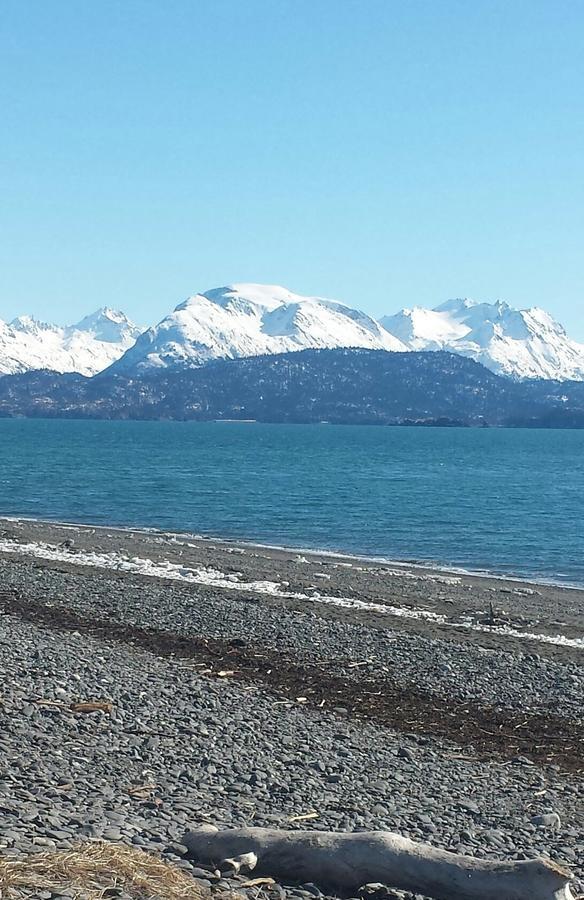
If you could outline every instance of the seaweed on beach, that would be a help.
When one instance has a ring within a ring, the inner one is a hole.
[[[355,679],[337,674],[326,666],[300,662],[285,654],[242,639],[228,640],[208,638],[87,617],[59,603],[44,603],[25,598],[15,591],[0,592],[0,601],[5,613],[58,632],[78,632],[99,639],[122,644],[152,653],[159,657],[188,660],[203,669],[200,674],[210,677],[227,677],[267,688],[287,702],[302,703],[303,708],[321,712],[329,710],[378,723],[404,733],[435,736],[472,750],[483,757],[498,756],[510,761],[527,759],[542,764],[555,765],[572,772],[584,772],[584,735],[581,724],[547,712],[533,713],[501,709],[452,698],[446,699],[414,687],[404,688],[387,677]]]

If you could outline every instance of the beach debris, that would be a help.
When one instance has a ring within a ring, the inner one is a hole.
[[[63,711],[84,714],[96,712],[103,712],[111,715],[113,708],[113,703],[110,701],[87,701],[66,703],[62,701],[41,698],[34,701],[36,705]]]
[[[222,860],[219,866],[219,871],[224,875],[228,873],[236,875],[242,871],[253,871],[257,865],[258,859],[254,851],[243,853],[231,858],[226,858]]]
[[[89,701],[85,702],[72,702],[69,707],[72,712],[79,713],[84,713],[103,712],[111,715],[113,708],[113,703],[109,701]]]
[[[127,789],[127,792],[133,799],[146,800],[150,798],[153,791],[157,789],[157,785],[153,783],[145,783],[145,784],[133,786]]]
[[[71,551],[75,548],[75,543],[73,539],[67,538],[57,545],[59,549]]]
[[[121,844],[102,841],[89,841],[65,851],[44,851],[22,859],[6,858],[0,860],[0,897],[13,896],[15,892],[32,891],[36,897],[42,892],[87,900],[100,900],[108,896],[116,896],[123,890],[126,895],[133,897],[156,897],[162,900],[201,900],[210,896],[210,892],[198,884],[190,874],[150,853]]]
[[[313,820],[319,818],[319,813],[315,811],[310,811],[310,812],[293,816],[288,819],[288,823],[293,823],[301,821]]]
[[[556,813],[555,812],[532,816],[531,823],[537,826],[548,828],[555,831],[561,830],[561,821],[560,816]]]
[[[507,625],[511,622],[505,612],[497,613],[492,602],[489,603],[489,613],[479,620],[479,623],[483,625],[494,626]]]
[[[66,793],[74,788],[74,782],[67,782],[67,783],[56,785],[54,789],[58,792]]]
[[[354,896],[363,885],[377,883],[440,900],[499,900],[503,897],[515,900],[575,900],[570,890],[571,872],[550,860],[539,859],[500,861],[459,855],[388,832],[365,832],[289,831],[265,828],[218,829],[213,825],[205,824],[185,835],[183,841],[192,857],[204,865],[223,859],[222,868],[227,864],[237,872],[251,860],[258,873],[279,880],[313,884],[324,889],[333,889]]]

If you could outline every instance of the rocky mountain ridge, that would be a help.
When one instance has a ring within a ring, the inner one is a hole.
[[[142,329],[135,325],[122,312],[104,307],[75,324],[63,327],[38,321],[34,318],[26,315],[18,317],[7,323],[0,320],[0,375],[9,375],[43,369],[64,373],[74,372],[89,376],[104,370],[122,355],[135,341]]]
[[[41,323],[25,315],[7,323],[0,322],[0,374],[13,374],[40,369],[93,375],[111,368],[111,373],[133,376],[152,370],[177,370],[202,366],[214,360],[245,358],[305,350],[353,348],[399,352],[414,351],[447,351],[476,360],[495,373],[518,379],[584,380],[584,345],[572,340],[561,325],[539,307],[519,311],[503,301],[487,303],[464,299],[451,300],[433,309],[415,307],[377,320],[360,310],[327,298],[302,296],[277,285],[235,284],[191,296],[154,326],[142,331],[122,313],[106,307],[67,328]]]
[[[584,345],[571,340],[563,327],[546,312],[536,307],[524,310],[513,309],[509,304],[502,301],[490,304],[464,299],[449,301],[433,309],[418,307],[403,310],[396,315],[383,317],[380,323],[412,350],[448,350],[476,360],[496,373],[515,377],[584,380]]]

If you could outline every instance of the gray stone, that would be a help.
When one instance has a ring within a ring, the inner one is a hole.
[[[455,748],[431,734],[408,736],[361,720],[279,702],[262,688],[231,679],[202,678],[190,660],[161,658],[123,644],[62,632],[3,616],[0,655],[4,689],[0,721],[2,840],[14,858],[44,849],[37,836],[50,847],[105,833],[134,846],[165,853],[192,874],[193,867],[172,850],[189,826],[210,820],[222,826],[251,824],[356,830],[384,827],[484,858],[534,858],[545,853],[558,860],[566,858],[576,873],[575,894],[582,891],[584,834],[580,814],[584,793],[580,778],[522,758],[512,767],[497,759],[477,759],[470,747]],[[239,633],[260,654],[275,647],[301,665],[304,660],[356,680],[385,676],[399,688],[429,690],[433,695],[530,713],[550,711],[577,722],[584,694],[581,672],[563,647],[537,660],[525,658],[518,640],[510,653],[495,635],[492,653],[483,654],[478,641],[445,640],[420,628],[406,632],[392,620],[373,626],[362,615],[289,608],[266,597],[257,605],[244,603],[237,593],[85,569],[82,576],[22,560],[0,560],[2,583],[14,584],[25,597],[52,598],[84,614],[159,630],[228,641]],[[30,698],[54,697],[58,686],[70,697],[113,699],[116,716],[85,717],[38,709]],[[531,823],[535,795],[544,790],[538,802],[544,816],[555,810],[571,830]],[[363,575],[363,596],[376,595],[380,579]],[[261,578],[277,577],[277,562],[258,561]],[[128,793],[130,786],[156,784],[146,800]],[[401,602],[414,604],[417,595],[405,578]],[[315,809],[320,818],[291,825],[289,819]],[[195,865],[203,882],[214,883],[211,873]],[[368,666],[349,668],[347,661],[373,660]],[[481,822],[487,833],[473,834],[472,821]],[[264,900],[281,900],[281,893],[269,889]],[[423,588],[434,603],[431,582]],[[156,735],[150,749],[143,744]]]
[[[188,854],[188,848],[182,843],[175,842],[168,845],[165,852],[171,853],[176,856],[183,857]]]
[[[545,814],[532,816],[531,823],[537,826],[541,826],[555,830],[559,830],[561,826],[561,819],[557,813],[549,813]]]
[[[397,756],[402,759],[410,761],[414,761],[415,757],[414,753],[407,747],[400,747],[397,752]]]
[[[103,839],[114,842],[120,841],[122,839],[122,835],[121,830],[117,827],[111,826],[103,830]]]

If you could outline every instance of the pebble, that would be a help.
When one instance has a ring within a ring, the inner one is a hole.
[[[111,827],[107,827],[103,832],[103,837],[105,840],[114,841],[114,842],[122,840],[122,833],[119,828]]]
[[[415,758],[415,756],[411,749],[404,747],[400,747],[397,752],[397,756],[402,759],[408,760],[409,761],[413,761]]]
[[[537,815],[532,817],[531,821],[533,825],[559,830],[561,826],[561,819],[557,813],[549,813],[547,814]]]
[[[218,884],[211,872],[185,859],[182,836],[188,828],[209,820],[221,826],[269,825],[288,828],[289,819],[315,811],[318,816],[289,827],[361,830],[384,828],[449,849],[495,859],[533,858],[544,854],[570,863],[579,880],[584,877],[583,780],[517,756],[515,764],[474,758],[472,753],[428,736],[425,741],[352,719],[347,713],[319,712],[281,703],[255,687],[239,685],[235,679],[210,679],[185,662],[161,659],[124,645],[54,632],[3,615],[0,639],[0,671],[3,681],[0,715],[0,806],[0,840],[16,855],[53,847],[83,838],[101,837],[164,853],[206,886]],[[498,655],[485,657],[476,680],[471,677],[480,655],[462,645],[426,641],[422,636],[387,632],[282,610],[216,599],[212,592],[203,605],[188,589],[124,579],[105,580],[1,561],[2,579],[41,598],[56,597],[100,616],[125,617],[156,628],[189,628],[201,633],[272,641],[277,621],[281,640],[301,658],[358,659],[371,655],[399,678],[412,678],[414,659],[418,684],[443,689],[434,667],[438,647],[446,646],[454,694],[465,679],[487,701],[491,684],[490,665],[501,680],[502,703],[512,705],[542,671],[538,696],[550,704],[566,682],[567,667],[539,658],[524,661],[514,655],[503,675]],[[39,708],[33,700],[55,697],[57,688],[80,700],[103,698],[114,702],[114,716],[84,716]],[[266,888],[266,900],[321,896],[306,885]],[[569,672],[572,692],[565,707],[573,711],[582,686]],[[256,895],[235,879],[227,879],[229,886],[250,900]],[[144,784],[144,797],[128,790]]]

